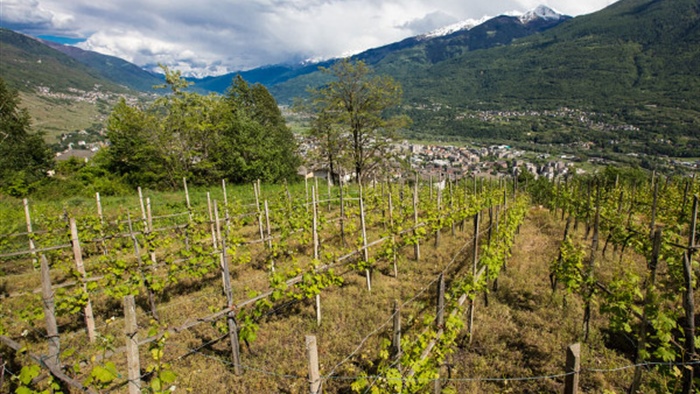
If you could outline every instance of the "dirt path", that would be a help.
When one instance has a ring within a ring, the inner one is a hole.
[[[535,209],[530,212],[517,237],[506,272],[502,272],[498,282],[498,290],[494,292],[493,283],[489,284],[488,307],[483,296],[477,298],[473,344],[462,348],[453,355],[451,362],[451,376],[455,379],[445,383],[444,388],[450,387],[461,393],[485,393],[489,392],[518,393],[563,392],[564,377],[550,377],[564,372],[566,346],[578,341],[582,331],[581,326],[583,307],[581,300],[572,295],[568,297],[563,308],[564,295],[561,289],[553,296],[549,280],[549,263],[556,258],[563,230],[563,224],[546,211]],[[589,374],[581,377],[581,386],[585,392],[601,392],[608,390],[620,392],[622,388],[613,381],[621,374],[606,376]],[[603,338],[595,328],[589,343],[584,345],[583,357],[608,353],[602,343]],[[537,379],[516,381],[488,380],[492,378],[533,378]],[[593,327],[603,327],[603,321],[594,320]],[[601,319],[596,313],[593,319]],[[594,361],[589,357],[586,363]]]

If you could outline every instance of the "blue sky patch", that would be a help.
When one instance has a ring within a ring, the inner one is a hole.
[[[39,35],[38,38],[45,40],[67,45],[74,45],[78,43],[86,41],[86,39],[82,38],[74,38],[57,36],[49,35]]]

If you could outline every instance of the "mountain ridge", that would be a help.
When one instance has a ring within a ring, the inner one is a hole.
[[[604,141],[631,140],[628,147],[612,146],[619,151],[634,153],[643,152],[676,156],[695,156],[700,154],[700,104],[694,98],[700,90],[700,2],[693,0],[678,0],[671,2],[648,0],[622,0],[598,12],[578,17],[540,34],[523,38],[510,45],[474,52],[439,63],[410,77],[406,73],[397,76],[404,86],[407,102],[421,102],[426,96],[453,109],[452,115],[444,113],[417,123],[429,130],[449,130],[466,137],[485,134],[492,135],[499,130],[493,125],[481,133],[474,132],[485,124],[458,118],[459,108],[505,109],[513,108],[555,109],[563,106],[591,110],[637,127],[641,132],[617,133],[586,129],[588,139],[598,139],[598,145],[605,146]],[[531,141],[538,137],[537,133],[508,133],[508,138]],[[556,132],[561,136],[552,142],[572,140],[572,131],[563,125]],[[430,81],[430,90],[419,88]]]
[[[103,77],[116,83],[121,84],[135,90],[147,92],[154,91],[153,86],[161,84],[163,80],[162,76],[151,73],[136,65],[118,57],[101,54],[93,51],[84,50],[75,46],[62,44],[50,41],[39,39],[40,42],[69,56],[82,64],[94,69]]]
[[[33,47],[38,42],[71,58],[90,70],[81,69],[85,74],[104,79],[114,85],[145,92],[152,92],[154,85],[162,83],[162,76],[153,74],[140,67],[120,58],[82,49],[75,46],[62,44],[38,38],[23,35],[24,39],[34,40]],[[485,17],[479,20],[462,21],[456,25],[450,25],[426,34],[406,38],[397,42],[364,51],[350,57],[354,60],[362,60],[372,65],[379,61],[393,51],[424,44],[433,40],[443,40],[448,36],[464,34],[473,29],[498,18],[506,18],[512,21],[518,20],[524,26],[545,19],[550,15],[556,15],[561,18],[571,18],[560,14],[547,7],[540,6],[521,15],[503,15],[493,18]],[[317,62],[309,62],[290,64],[272,64],[244,71],[237,71],[218,76],[212,76],[200,78],[187,78],[193,83],[196,90],[224,93],[237,74],[252,83],[261,83],[268,87],[276,85],[292,79],[316,72],[319,67],[328,67],[340,59],[338,57]],[[521,32],[510,32],[512,38],[532,34],[531,29]],[[55,88],[61,90],[67,86],[53,84]],[[484,42],[476,47],[487,47],[492,45]],[[9,41],[6,34],[0,40]],[[88,90],[86,84],[82,84],[81,89]],[[21,34],[5,29],[7,33]],[[502,38],[495,46],[504,43]],[[61,74],[70,74],[62,70]],[[481,40],[489,41],[482,36]]]
[[[376,64],[389,54],[397,50],[402,50],[422,45],[450,40],[460,37],[462,41],[469,41],[471,46],[479,49],[507,43],[515,39],[548,29],[562,22],[571,18],[544,6],[540,6],[521,15],[502,15],[492,18],[488,18],[473,26],[462,24],[462,28],[450,31],[440,35],[434,34],[432,36],[418,35],[379,47],[369,49],[349,57],[353,61],[361,60],[372,66]],[[292,65],[270,65],[246,71],[229,73],[221,76],[209,77],[200,80],[194,78],[190,79],[197,87],[223,93],[235,76],[239,74],[250,83],[261,83],[270,88],[278,84],[316,72],[319,67],[328,67],[340,59],[336,58],[316,63],[311,63]],[[508,30],[492,36],[489,31],[497,31],[502,28],[499,24],[508,24]],[[285,102],[291,102],[291,97],[278,97]],[[469,39],[470,34],[475,34],[475,38]],[[524,15],[529,15],[526,19],[520,19]],[[454,44],[460,47],[463,43]],[[551,15],[558,15],[552,19]],[[442,54],[447,57],[452,55]],[[433,48],[433,52],[439,51]]]
[[[500,15],[489,19],[479,25],[426,39],[421,36],[410,37],[395,43],[371,49],[350,57],[354,61],[360,60],[386,74],[393,75],[395,68],[402,66],[391,63],[397,61],[403,62],[407,60],[397,60],[397,53],[411,53],[405,56],[415,69],[422,69],[431,65],[477,50],[486,49],[510,44],[515,40],[545,31],[571,20],[572,17],[559,14],[559,18],[532,18],[523,22],[520,15]],[[273,95],[282,103],[291,103],[293,98],[305,95],[306,89],[305,84],[318,85],[324,81],[323,77],[313,72],[307,72],[282,82],[268,87]]]
[[[84,65],[72,57],[46,45],[39,40],[29,36],[6,29],[0,27],[0,68],[2,72],[2,76],[11,87],[25,91],[32,91],[41,86],[60,91],[65,91],[69,88],[91,91],[97,86],[101,86],[117,92],[123,92],[125,89],[99,75],[96,70]]]

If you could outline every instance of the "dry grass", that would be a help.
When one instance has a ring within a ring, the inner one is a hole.
[[[56,143],[58,138],[63,133],[75,132],[89,127],[96,123],[102,123],[106,119],[105,115],[100,114],[97,105],[82,101],[77,101],[63,100],[61,105],[57,105],[49,99],[37,95],[33,93],[29,94],[23,92],[19,94],[22,101],[22,106],[28,109],[32,119],[32,125],[34,129],[44,132],[46,142],[51,143]]]
[[[449,381],[444,386],[454,388],[461,393],[516,393],[563,392],[564,377],[546,377],[564,373],[566,348],[572,343],[582,342],[582,368],[607,369],[631,364],[630,354],[610,349],[616,339],[607,330],[607,319],[599,314],[594,304],[589,341],[583,342],[583,301],[577,295],[567,295],[560,289],[553,294],[550,285],[548,264],[557,257],[558,246],[564,230],[564,223],[552,217],[547,211],[534,209],[517,237],[507,271],[499,279],[499,289],[489,293],[489,307],[485,306],[482,297],[478,301],[473,342],[471,347],[459,349],[450,360],[453,378],[476,378],[477,381]],[[633,369],[604,373],[587,372],[582,374],[580,384],[583,393],[625,392],[632,379]],[[603,281],[614,273],[615,259],[609,254],[608,259],[598,255],[597,274]],[[544,377],[536,380],[489,381],[484,378],[520,378],[524,377]],[[586,245],[591,241],[583,241],[583,229],[575,234]]]

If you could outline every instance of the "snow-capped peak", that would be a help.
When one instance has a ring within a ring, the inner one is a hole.
[[[311,65],[323,62],[332,58],[330,57],[319,55],[318,56],[310,57],[303,60],[299,63],[303,66]]]
[[[424,39],[432,38],[436,37],[445,36],[458,31],[464,30],[468,30],[485,22],[492,18],[489,16],[485,16],[480,19],[469,19],[465,20],[443,27],[437,29],[427,33],[419,36],[419,38]]]
[[[532,21],[538,19],[552,20],[556,20],[561,19],[564,15],[556,11],[551,8],[544,5],[539,5],[538,7],[519,16],[519,20],[524,24]]]
[[[537,19],[552,20],[559,20],[566,16],[549,7],[544,5],[540,5],[534,9],[524,13],[512,11],[503,14],[508,16],[517,17],[521,23],[526,24]],[[434,30],[417,37],[419,39],[426,39],[444,36],[463,30],[469,30],[491,19],[491,16],[485,16],[480,19],[468,19],[443,27]]]

